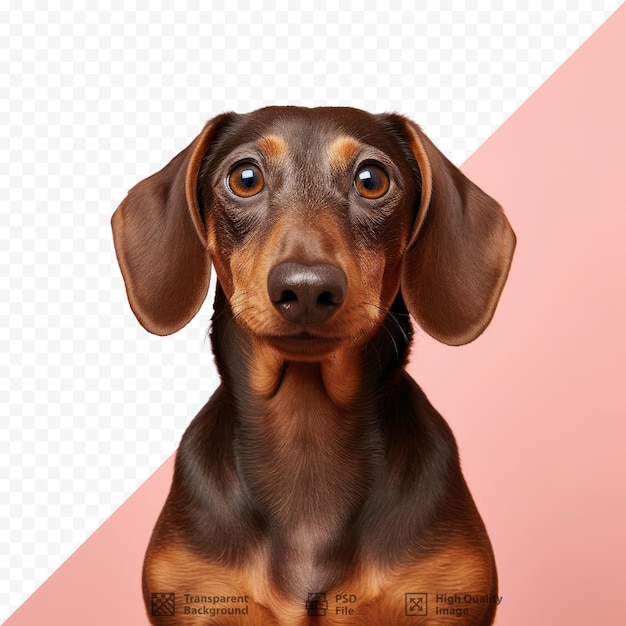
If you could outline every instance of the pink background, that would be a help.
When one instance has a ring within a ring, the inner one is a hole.
[[[502,626],[624,624],[623,601],[626,514],[624,449],[626,441],[622,376],[626,373],[624,321],[626,317],[626,209],[624,181],[626,177],[626,6],[621,7],[464,165],[463,171],[504,205],[519,239],[514,265],[494,322],[479,340],[463,348],[447,348],[422,335],[418,336],[410,369],[455,431],[461,450],[465,474],[490,532],[498,562],[503,599],[496,622]],[[171,473],[171,458],[7,621],[6,625],[147,625],[140,593],[141,561],[148,537],[167,491]]]

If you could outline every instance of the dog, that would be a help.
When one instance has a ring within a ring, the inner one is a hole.
[[[221,384],[184,433],[177,453],[172,486],[147,548],[143,572],[144,598],[151,623],[158,626],[243,625],[256,626],[449,624],[492,625],[498,602],[497,575],[489,538],[461,472],[456,442],[449,428],[405,369],[413,329],[410,316],[431,336],[451,346],[471,342],[489,325],[509,271],[516,239],[502,208],[451,164],[414,122],[398,114],[372,114],[353,108],[268,107],[246,114],[224,113],[210,120],[193,142],[160,171],[133,187],[111,218],[115,248],[132,311],[145,329],[160,336],[175,332],[189,322],[206,298],[212,266],[217,279],[210,337]]]

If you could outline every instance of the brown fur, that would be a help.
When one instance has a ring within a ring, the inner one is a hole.
[[[171,491],[154,531],[144,564],[144,595],[150,613],[152,593],[175,592],[178,608],[176,616],[150,615],[153,624],[161,626],[229,624],[296,626],[355,624],[460,624],[488,626],[496,613],[494,602],[464,604],[464,593],[495,597],[498,582],[490,542],[460,470],[456,443],[447,425],[404,369],[412,333],[409,312],[433,337],[453,345],[471,341],[483,331],[493,315],[510,263],[516,240],[500,207],[452,166],[413,123],[398,115],[373,115],[353,109],[310,109],[271,107],[245,115],[225,114],[209,122],[197,139],[165,168],[133,189],[112,217],[116,249],[132,308],[145,328],[160,335],[176,331],[192,318],[207,294],[210,262],[218,276],[211,339],[222,384],[186,430],[179,448]],[[358,171],[372,163],[389,177],[389,188],[366,199],[352,185]],[[239,198],[227,181],[243,164],[263,177],[259,193]],[[206,596],[224,596],[218,608],[246,609],[245,614],[183,614]],[[408,593],[429,593],[429,617],[407,614]],[[434,605],[446,595],[462,594],[453,609],[466,612],[460,617]]]

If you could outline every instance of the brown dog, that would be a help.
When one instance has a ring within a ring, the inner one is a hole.
[[[218,278],[211,338],[222,383],[186,431],[179,447],[172,487],[152,537],[143,568],[146,607],[154,625],[301,625],[492,624],[498,601],[496,572],[490,542],[460,470],[456,443],[447,425],[404,369],[412,332],[409,314],[434,338],[454,346],[474,340],[489,324],[507,276],[516,239],[499,205],[474,185],[440,153],[415,124],[396,114],[375,115],[349,108],[270,107],[244,115],[226,113],[211,120],[192,143],[159,172],[134,187],[112,217],[115,246],[132,309],[145,329],[160,335],[176,332],[194,316],[206,295],[212,263]]]

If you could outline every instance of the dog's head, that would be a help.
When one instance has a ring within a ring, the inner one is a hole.
[[[374,115],[352,108],[269,107],[243,115],[226,113],[209,121],[198,137],[162,170],[133,187],[112,218],[116,251],[133,311],[146,330],[163,335],[177,331],[195,315],[207,293],[211,262],[237,322],[252,336],[292,358],[321,356],[333,351],[339,343],[364,341],[379,327],[399,292],[413,317],[431,336],[451,345],[465,344],[479,335],[491,320],[511,263],[516,238],[500,206],[454,167],[411,120],[392,114]]]

